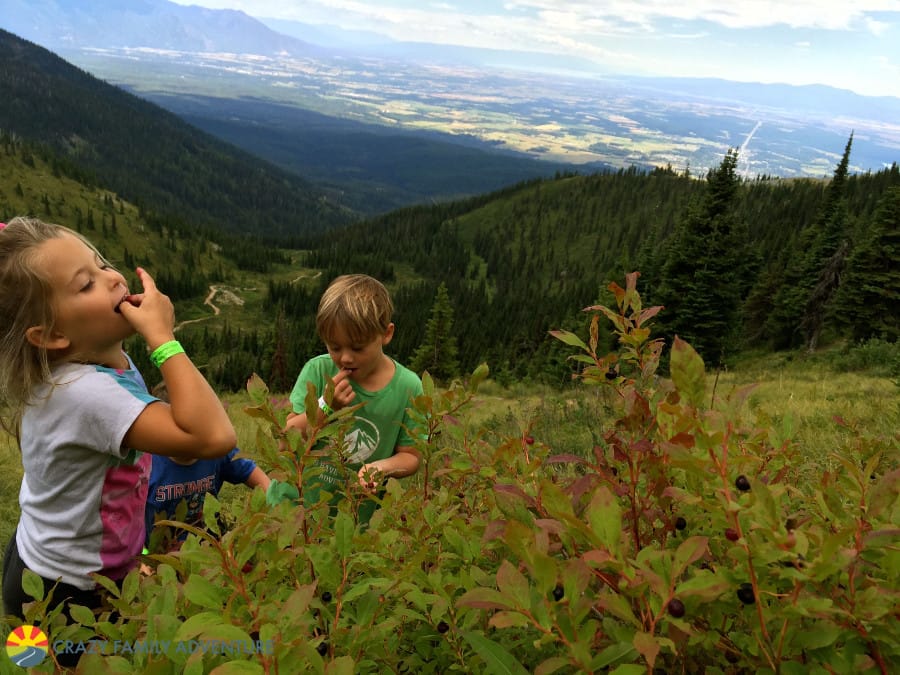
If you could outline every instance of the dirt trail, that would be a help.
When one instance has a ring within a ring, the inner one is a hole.
[[[214,304],[213,301],[217,294],[221,292],[224,297],[227,293],[227,303],[243,305],[245,301],[229,290],[224,290],[214,285],[209,285],[209,292],[203,303],[212,309],[213,315],[180,322],[175,326],[174,331],[176,332],[181,328],[186,325],[199,322],[204,321],[219,315],[221,311],[220,307]]]

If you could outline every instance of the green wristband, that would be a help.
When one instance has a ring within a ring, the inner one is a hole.
[[[326,416],[331,416],[334,411],[328,404],[323,397],[319,397],[318,402],[319,408],[323,411]]]
[[[158,368],[162,367],[163,363],[173,356],[182,353],[186,353],[183,347],[177,340],[172,340],[159,345],[150,355],[150,361]]]

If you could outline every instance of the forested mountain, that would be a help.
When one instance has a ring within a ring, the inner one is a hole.
[[[155,272],[162,288],[178,301],[178,317],[196,322],[178,333],[218,387],[239,390],[252,372],[258,372],[278,391],[288,389],[304,361],[322,350],[313,321],[321,290],[338,274],[363,271],[384,280],[395,295],[397,332],[389,351],[401,361],[411,362],[426,340],[445,340],[456,372],[466,373],[485,360],[501,381],[530,377],[562,384],[569,380],[571,350],[547,335],[549,330],[565,327],[586,337],[587,318],[579,310],[600,300],[610,303],[604,287],[635,268],[643,273],[639,286],[646,302],[667,304],[658,321],[667,338],[677,333],[691,340],[711,365],[730,360],[745,349],[806,348],[819,319],[817,345],[876,338],[896,343],[900,330],[896,308],[900,290],[900,171],[896,165],[874,174],[845,175],[839,163],[832,180],[741,180],[734,175],[736,154],[730,153],[704,181],[664,169],[647,173],[635,170],[527,182],[492,194],[450,203],[408,208],[308,239],[303,252],[262,248],[248,240],[149,217],[111,193],[76,182],[63,161],[42,155],[26,143],[2,136],[0,142],[0,218],[27,212],[81,229],[126,269],[142,263]],[[215,318],[202,302],[210,287],[231,288],[237,300]]]
[[[407,208],[351,224],[301,182],[195,130],[163,111],[78,71],[46,51],[0,31],[0,86],[6,95],[0,113],[0,220],[25,212],[80,229],[128,269],[144,263],[153,269],[163,289],[179,302],[179,316],[192,321],[179,334],[217,386],[238,390],[252,372],[259,372],[277,390],[287,388],[306,359],[322,350],[313,324],[320,291],[339,273],[366,272],[385,280],[395,296],[397,332],[390,353],[410,363],[427,340],[451,340],[452,367],[463,374],[485,360],[499,379],[538,378],[562,384],[569,380],[571,350],[547,335],[555,327],[585,333],[588,319],[579,310],[598,301],[610,302],[605,286],[638,269],[644,303],[667,306],[658,318],[664,337],[685,336],[710,364],[726,363],[745,349],[815,349],[838,340],[898,340],[900,171],[896,163],[875,173],[851,174],[852,135],[830,180],[740,179],[735,149],[705,176],[695,177],[668,169],[622,171],[537,179],[473,198]],[[203,300],[222,286],[230,287],[231,305],[214,318]],[[266,247],[259,235],[293,237],[294,249]]]
[[[873,174],[846,175],[850,142],[831,181],[761,179],[743,182],[735,173],[736,150],[702,181],[664,169],[646,173],[634,170],[533,182],[480,198],[439,206],[412,208],[325,234],[312,243],[307,265],[325,270],[324,278],[348,271],[365,271],[393,281],[409,268],[423,282],[402,286],[398,292],[398,328],[393,347],[402,354],[413,353],[441,282],[446,284],[451,299],[461,370],[466,371],[486,359],[496,372],[511,377],[546,377],[563,382],[571,365],[560,365],[568,350],[546,336],[549,329],[564,327],[585,333],[586,320],[578,310],[599,301],[612,302],[603,289],[632,269],[643,272],[639,287],[647,303],[668,305],[659,322],[669,340],[675,333],[693,342],[709,364],[725,363],[745,349],[808,348],[840,338],[897,340],[900,335],[896,308],[900,290],[897,207],[900,199],[900,171],[896,165]],[[269,294],[287,302],[291,289],[281,288]],[[865,314],[865,326],[851,319]]]
[[[188,125],[171,113],[84,73],[48,51],[0,29],[0,130],[50,147],[63,159],[80,168],[85,178],[110,189],[144,209],[173,220],[276,239],[321,231],[351,220],[355,216],[333,205],[324,194],[294,174],[276,167]]]
[[[0,16],[6,30],[53,49],[67,47],[140,47],[181,51],[210,51],[298,55],[321,53],[322,49],[270,29],[266,25],[242,12],[233,10],[213,10],[194,5],[185,6],[164,0],[68,0],[61,2],[50,0],[0,0]]]

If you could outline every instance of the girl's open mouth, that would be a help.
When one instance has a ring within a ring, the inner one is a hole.
[[[121,313],[120,308],[121,304],[128,301],[130,294],[126,291],[125,293],[115,307],[114,310],[117,313]]]

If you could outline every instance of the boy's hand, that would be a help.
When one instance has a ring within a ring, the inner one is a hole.
[[[383,472],[377,467],[375,463],[370,464],[365,464],[359,469],[358,474],[359,482],[362,488],[369,492],[374,493],[380,482],[383,478]]]
[[[355,398],[355,393],[348,378],[350,371],[343,369],[333,378],[334,392],[331,406],[335,411],[341,409],[351,404]]]
[[[142,268],[137,268],[137,273],[144,290],[139,294],[128,295],[118,307],[119,311],[134,328],[145,340],[151,350],[168,341],[174,339],[174,331],[175,317],[173,305],[169,297],[158,290],[153,279],[148,272]]]

